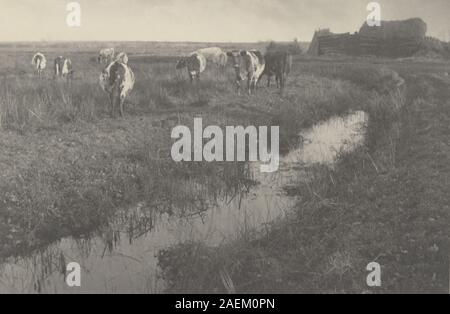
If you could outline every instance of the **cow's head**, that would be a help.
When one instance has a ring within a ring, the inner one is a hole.
[[[241,59],[242,53],[243,51],[234,50],[232,51],[227,52],[227,56],[228,56],[230,61],[234,68],[240,68],[241,64]]]
[[[199,57],[195,54],[190,56],[185,59],[186,66],[188,70],[191,75],[195,75],[199,73],[200,69],[200,62]]]
[[[241,73],[241,71],[245,71],[246,67],[245,63],[245,59],[248,53],[246,50],[239,51],[237,50],[233,50],[235,51],[231,51],[227,52],[228,60],[229,58],[230,62],[235,70],[236,74],[236,80],[239,81],[243,80]]]
[[[177,70],[187,67],[187,59],[188,58],[185,57],[181,58],[181,59],[177,61],[176,65],[176,69],[179,69]]]

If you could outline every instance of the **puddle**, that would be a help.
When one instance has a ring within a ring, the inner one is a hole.
[[[248,230],[261,229],[274,220],[282,217],[295,205],[295,198],[288,197],[283,190],[284,186],[298,182],[304,169],[314,163],[322,163],[332,166],[339,152],[351,150],[364,141],[364,126],[367,121],[367,115],[363,112],[357,112],[342,118],[333,118],[302,133],[303,143],[298,148],[281,158],[279,172],[272,174],[261,173],[257,162],[245,164],[245,172],[259,184],[239,186],[232,195],[209,197],[200,192],[195,201],[199,213],[180,217],[166,214],[158,215],[144,204],[140,204],[132,209],[119,211],[107,229],[98,231],[98,236],[87,239],[65,238],[51,245],[42,251],[33,253],[31,257],[10,259],[7,263],[0,265],[0,293],[158,293],[164,290],[164,281],[160,278],[156,255],[160,250],[189,241],[201,241],[210,246],[217,246],[225,242],[231,241]],[[68,262],[78,262],[82,267],[81,288],[70,288],[65,284],[63,270]]]

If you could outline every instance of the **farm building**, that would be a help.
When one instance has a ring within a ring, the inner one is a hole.
[[[422,43],[426,40],[427,24],[418,18],[401,21],[382,21],[381,27],[371,27],[364,23],[359,32],[354,34],[347,33],[341,34],[335,34],[327,30],[320,30],[315,33],[308,53],[314,55],[318,55],[339,54],[355,56],[372,56],[391,57],[395,58],[412,56],[420,50]]]

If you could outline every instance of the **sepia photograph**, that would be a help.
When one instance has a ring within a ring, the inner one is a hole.
[[[450,294],[450,0],[99,0],[0,0],[0,249],[0,294],[127,294],[170,295],[174,297],[166,306],[179,311],[280,310],[282,295],[317,294]]]

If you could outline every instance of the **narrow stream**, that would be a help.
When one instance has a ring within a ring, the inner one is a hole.
[[[320,163],[332,166],[339,152],[352,150],[364,141],[365,126],[368,118],[364,112],[356,112],[344,117],[333,118],[301,133],[303,140],[299,147],[280,159],[280,171],[273,174],[260,173],[258,163],[246,164],[248,173],[257,184],[239,190],[235,195],[219,198],[212,202],[206,199],[200,203],[204,208],[199,213],[181,217],[167,214],[157,215],[144,204],[139,204],[133,208],[121,211],[112,219],[109,227],[99,231],[98,236],[88,239],[65,238],[51,245],[42,251],[33,253],[28,257],[11,259],[0,267],[0,293],[158,293],[164,290],[164,281],[160,278],[156,255],[159,251],[184,242],[200,241],[210,246],[218,246],[223,243],[231,241],[250,230],[261,230],[269,223],[284,216],[295,204],[295,198],[287,196],[282,187],[299,182],[305,169],[315,163]],[[82,266],[81,288],[70,288],[66,285],[62,270],[68,262],[77,262]],[[129,230],[136,230],[129,226],[141,226],[131,236]]]

